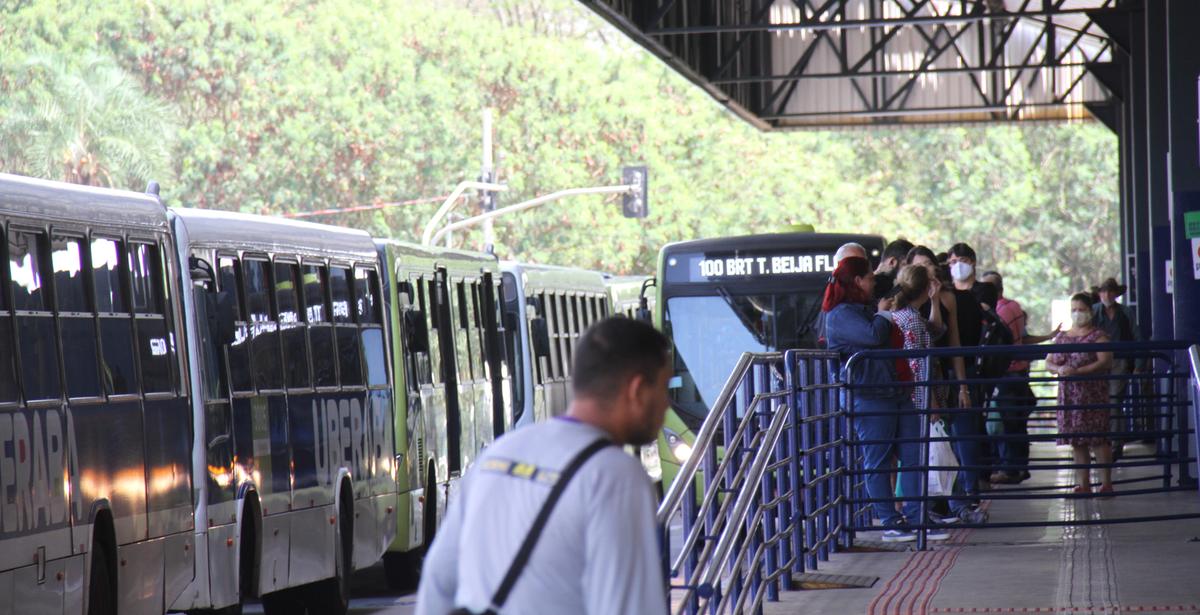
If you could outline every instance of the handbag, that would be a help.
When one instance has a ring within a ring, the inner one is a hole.
[[[928,495],[935,496],[948,496],[952,494],[954,482],[959,464],[950,442],[946,440],[929,442],[929,466],[948,469],[929,469],[928,474]],[[929,435],[930,439],[948,437],[943,420],[931,424]]]
[[[492,597],[489,607],[481,614],[462,608],[455,609],[448,615],[496,615],[503,606],[521,574],[526,566],[556,504],[570,481],[584,463],[596,453],[612,444],[607,438],[599,438],[577,454],[560,473],[509,567],[502,581]]]

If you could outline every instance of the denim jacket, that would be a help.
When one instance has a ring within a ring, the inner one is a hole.
[[[826,314],[826,331],[827,347],[840,353],[843,359],[842,381],[857,385],[868,385],[868,388],[854,390],[856,395],[867,398],[890,398],[902,396],[902,392],[894,385],[896,378],[894,359],[873,359],[856,361],[852,381],[846,375],[844,362],[857,352],[870,349],[890,349],[892,322],[886,315],[871,314],[867,305],[842,303]]]

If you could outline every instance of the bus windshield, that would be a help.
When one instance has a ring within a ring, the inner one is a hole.
[[[733,294],[718,286],[716,295],[674,297],[667,300],[665,319],[675,347],[675,375],[680,379],[673,382],[671,395],[676,407],[698,419],[704,419],[743,352],[764,352],[816,347],[816,326],[824,283],[814,287],[781,293],[751,294]]]

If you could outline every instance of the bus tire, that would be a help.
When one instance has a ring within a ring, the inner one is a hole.
[[[116,615],[116,576],[113,563],[115,553],[108,541],[94,536],[91,557],[92,559],[88,585],[88,615]]]
[[[348,483],[343,483],[339,500],[338,530],[335,534],[334,554],[335,558],[335,573],[333,577],[313,584],[309,587],[307,604],[309,613],[325,615],[345,615],[349,609],[350,578],[352,573],[353,533],[353,495]]]
[[[304,600],[304,596],[296,589],[288,589],[265,594],[261,598],[264,615],[297,615],[305,613],[307,609]]]

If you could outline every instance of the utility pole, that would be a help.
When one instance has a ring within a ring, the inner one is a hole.
[[[480,182],[489,184],[494,182],[495,176],[493,165],[493,116],[491,108],[485,108],[482,115],[482,161]],[[483,223],[483,242],[482,251],[489,254],[494,253],[494,225],[492,219],[488,218]],[[495,210],[496,206],[496,200],[495,191],[484,189],[479,192],[480,204],[480,213],[485,214]]]

